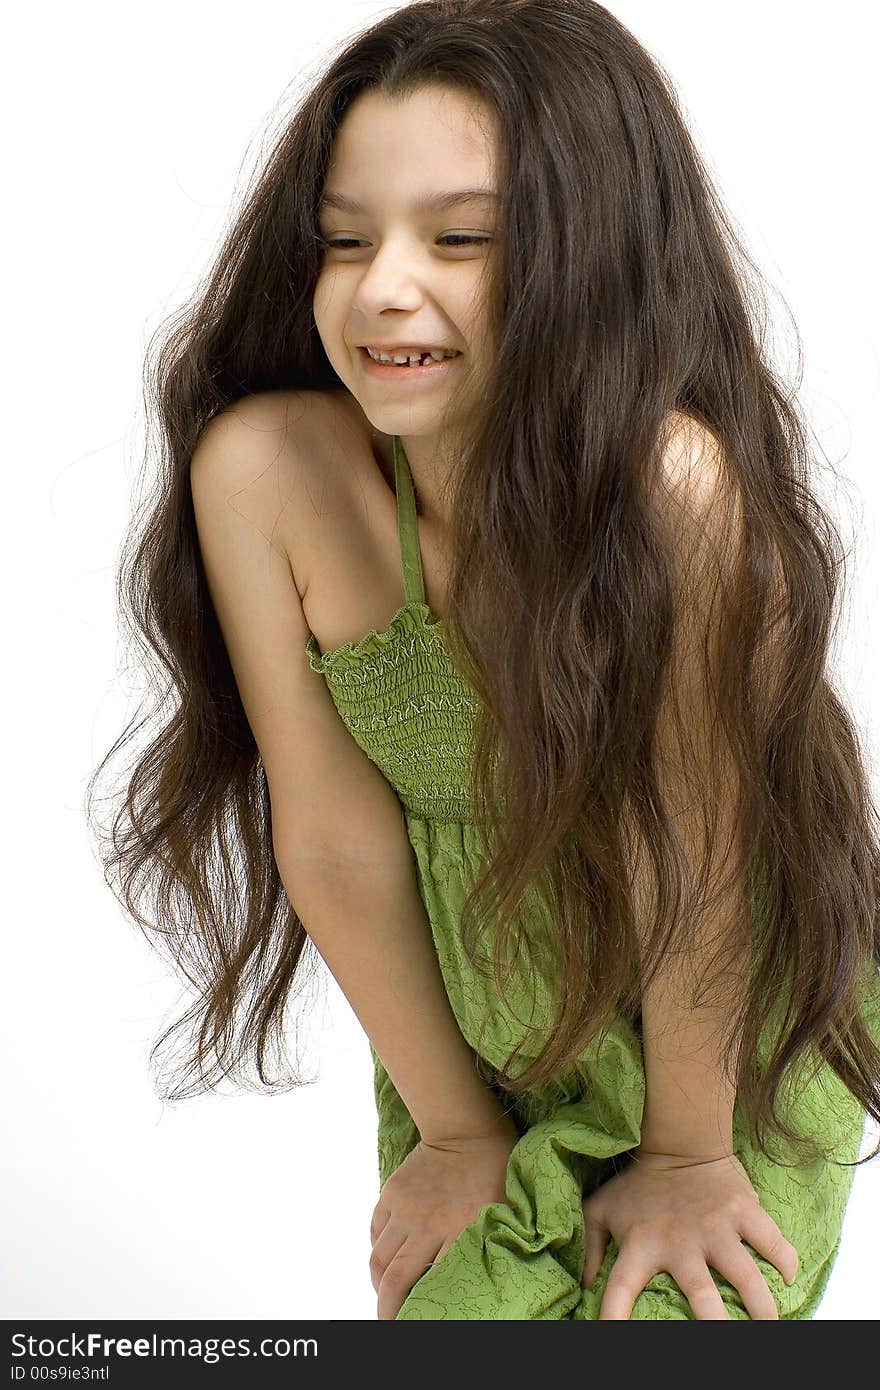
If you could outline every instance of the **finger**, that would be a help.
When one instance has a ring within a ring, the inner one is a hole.
[[[657,1263],[644,1248],[632,1250],[631,1246],[621,1251],[616,1260],[609,1276],[599,1313],[599,1320],[629,1320],[635,1301],[649,1280],[657,1271]]]
[[[732,1242],[719,1249],[709,1252],[708,1258],[712,1266],[739,1292],[746,1310],[753,1320],[779,1320],[779,1312],[774,1296],[755,1261],[742,1244]]]
[[[386,1267],[380,1281],[378,1292],[377,1316],[379,1320],[394,1320],[413,1286],[432,1264],[437,1253],[437,1245],[432,1249],[424,1244],[416,1245],[410,1242],[404,1244]]]
[[[406,1230],[394,1225],[389,1221],[374,1243],[369,1262],[370,1276],[374,1290],[378,1293],[382,1277],[387,1267],[405,1243],[406,1237]]]
[[[682,1265],[676,1262],[675,1269],[670,1272],[687,1299],[696,1320],[732,1320],[705,1261],[697,1263]]]
[[[595,1280],[604,1259],[610,1234],[607,1229],[595,1222],[585,1220],[585,1256],[582,1283],[582,1287],[590,1287]]]
[[[738,1223],[739,1234],[747,1240],[755,1250],[777,1268],[787,1284],[791,1285],[796,1277],[799,1265],[799,1257],[796,1247],[787,1239],[771,1216],[761,1208],[755,1208]]]
[[[432,1265],[436,1265],[449,1248],[455,1243],[454,1240],[449,1240],[442,1245],[432,1261]]]
[[[380,1202],[374,1209],[371,1220],[370,1227],[370,1237],[371,1245],[375,1243],[376,1239],[387,1224],[391,1214],[390,1208],[384,1208]]]

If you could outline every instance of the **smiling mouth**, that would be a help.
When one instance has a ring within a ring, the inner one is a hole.
[[[459,351],[453,357],[446,357],[436,360],[427,353],[422,354],[422,360],[414,365],[389,362],[381,362],[372,357],[365,347],[361,346],[357,350],[362,356],[367,369],[387,377],[398,375],[405,379],[426,375],[439,371],[446,372],[462,355]]]

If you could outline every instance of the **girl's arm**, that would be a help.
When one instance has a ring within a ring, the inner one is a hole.
[[[679,587],[679,607],[669,681],[658,724],[659,775],[666,807],[694,875],[706,863],[716,900],[691,924],[683,944],[668,951],[642,995],[642,1026],[646,1089],[640,1150],[705,1159],[731,1153],[735,1086],[722,1065],[724,1046],[747,993],[751,960],[751,925],[744,860],[737,821],[737,776],[727,741],[718,734],[712,690],[714,670],[707,670],[707,657],[717,653],[719,611],[713,601],[717,579],[726,580],[741,537],[742,515],[738,502],[734,506],[720,464],[720,450],[714,438],[690,424],[673,437],[665,460],[664,487],[656,494],[674,553]],[[638,923],[648,920],[648,890],[634,871]],[[703,805],[707,787],[726,787],[717,804]],[[698,1002],[698,989],[708,988],[708,1002]],[[714,815],[714,828],[708,829],[706,811]]]
[[[736,1093],[734,1084],[723,1069],[723,1044],[747,989],[751,946],[733,911],[725,920],[713,923],[724,932],[736,932],[744,939],[737,966],[722,977],[721,1001],[715,993],[713,1003],[696,1008],[691,1002],[695,984],[707,968],[708,948],[701,943],[692,943],[693,957],[685,963],[676,955],[665,962],[642,998],[642,1025],[646,1091],[639,1150],[704,1160],[733,1153],[732,1122]],[[712,979],[716,992],[719,984],[717,975]]]
[[[636,920],[642,949],[642,1034],[646,1086],[640,1138],[632,1164],[593,1192],[583,1203],[585,1230],[584,1286],[590,1286],[600,1271],[610,1236],[619,1247],[601,1299],[600,1319],[627,1320],[651,1277],[662,1271],[675,1279],[697,1319],[731,1318],[713,1270],[739,1294],[738,1305],[751,1319],[779,1319],[773,1268],[791,1285],[799,1267],[798,1251],[762,1203],[744,1166],[732,1150],[735,1088],[722,1065],[726,1042],[741,1042],[740,1024],[751,959],[751,917],[745,861],[745,836],[740,833],[736,765],[713,704],[720,647],[712,604],[715,580],[737,545],[741,512],[732,525],[718,459],[708,440],[691,456],[688,447],[668,459],[662,516],[672,523],[673,552],[681,580],[673,657],[657,729],[658,776],[664,805],[695,883],[709,890],[677,926],[657,965],[646,940],[655,905],[654,876],[641,872],[637,841],[631,869]],[[744,1243],[765,1263],[768,1280]]]
[[[279,868],[297,912],[358,1017],[424,1140],[433,1143],[452,1138],[469,1138],[496,1132],[506,1113],[476,1069],[475,1056],[459,1030],[442,979],[428,921],[411,866],[409,872],[393,873],[380,864],[372,869],[341,863],[315,864],[311,873],[285,872],[283,844],[278,853]],[[394,834],[406,834],[389,825],[389,844]]]
[[[209,589],[245,711],[262,759],[269,790],[275,859],[289,899],[356,1013],[424,1139],[486,1134],[505,1112],[482,1078],[452,1013],[415,879],[414,858],[398,798],[382,774],[360,749],[341,720],[321,675],[311,670],[304,652],[309,633],[287,546],[279,541],[279,514],[284,505],[295,508],[322,494],[322,446],[326,448],[327,420],[321,402],[307,391],[249,396],[218,415],[203,431],[192,457],[190,479],[198,538]]]

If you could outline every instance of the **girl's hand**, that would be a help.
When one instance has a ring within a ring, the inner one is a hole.
[[[779,1319],[774,1296],[741,1238],[779,1269],[787,1284],[793,1283],[798,1267],[798,1252],[761,1205],[744,1167],[734,1155],[701,1162],[676,1156],[634,1151],[632,1164],[603,1184],[583,1204],[586,1240],[583,1287],[593,1284],[602,1263],[610,1234],[620,1248],[607,1282],[599,1315],[601,1320],[628,1320],[636,1299],[655,1272],[666,1271],[676,1280],[698,1320],[731,1320],[709,1271],[709,1265],[738,1290],[751,1319]]]
[[[509,1155],[520,1137],[513,1121],[504,1115],[490,1135],[419,1142],[386,1181],[371,1220],[370,1234],[373,1247],[370,1263],[371,1280],[378,1295],[378,1320],[393,1320],[414,1284],[475,1218],[482,1205],[506,1199],[506,1174]]]

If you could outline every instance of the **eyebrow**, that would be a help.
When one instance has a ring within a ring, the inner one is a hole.
[[[466,202],[499,198],[500,194],[494,190],[486,188],[471,188],[473,189],[452,190],[423,195],[414,201],[412,209],[416,212],[441,211]],[[364,213],[366,209],[358,202],[339,192],[327,191],[322,196],[319,207],[331,207],[341,211],[356,214]]]

